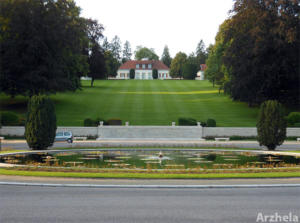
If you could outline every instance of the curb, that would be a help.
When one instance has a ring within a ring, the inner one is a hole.
[[[59,184],[39,183],[35,183],[13,182],[0,182],[0,187],[1,185],[12,186],[28,186],[51,187],[59,187],[82,188],[108,188],[106,189],[113,188],[117,189],[119,188],[128,189],[132,188],[135,189],[139,188],[144,189],[222,189],[245,188],[290,188],[299,187],[300,189],[300,184],[269,184],[239,185],[108,185],[86,184]]]

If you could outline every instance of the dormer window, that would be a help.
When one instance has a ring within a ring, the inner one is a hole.
[[[145,69],[145,64],[144,65],[143,63],[142,68]]]
[[[152,64],[148,64],[148,69],[151,69],[152,68]]]
[[[136,67],[138,70],[140,66],[138,65],[140,64],[136,64]]]

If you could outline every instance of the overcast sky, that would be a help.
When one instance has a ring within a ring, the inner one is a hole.
[[[220,24],[228,17],[228,13],[233,5],[233,0],[153,0],[149,1],[141,0],[75,0],[77,4],[82,10],[82,16],[88,18],[97,19],[105,28],[104,35],[108,37],[109,41],[117,34],[120,38],[123,45],[126,40],[130,42],[133,53],[137,45],[140,45],[155,49],[156,55],[161,56],[164,46],[169,45],[170,53],[173,58],[177,52],[181,51],[189,54],[195,50],[198,43],[202,38],[206,46],[213,43]]]

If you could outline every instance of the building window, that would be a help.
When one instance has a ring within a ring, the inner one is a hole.
[[[136,68],[139,68],[140,67],[139,64],[136,64]]]
[[[152,68],[152,64],[148,64],[148,69],[151,69]]]
[[[145,64],[144,65],[143,63],[142,68],[145,69]]]

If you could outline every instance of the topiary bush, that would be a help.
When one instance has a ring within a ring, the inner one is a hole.
[[[36,95],[30,98],[28,103],[28,107],[26,119],[25,124],[25,136],[28,146],[34,150],[41,150],[45,149],[50,146],[52,146],[55,138],[57,126],[56,123],[56,118],[54,105],[48,96]]]
[[[200,125],[203,127],[206,127],[207,125],[207,123],[202,121],[200,121]]]
[[[216,121],[213,119],[208,119],[206,123],[207,125],[207,127],[216,127]]]
[[[15,126],[19,125],[19,119],[18,115],[12,112],[2,112],[0,115],[1,121],[1,125],[4,126]]]
[[[297,123],[300,123],[300,112],[292,112],[287,116],[287,120],[288,126],[293,127],[297,127],[295,126],[294,126],[296,122]]]
[[[283,143],[286,137],[286,127],[287,125],[286,120],[284,116],[284,111],[282,106],[279,102],[272,100],[270,100],[263,103],[262,104],[260,108],[258,121],[257,126],[258,137],[258,141],[261,146],[263,145],[265,146],[270,150],[275,150],[275,148]]]
[[[103,122],[105,126],[106,122],[104,119],[98,118],[94,120],[90,118],[88,118],[84,120],[84,126],[87,127],[95,127],[99,126],[101,121],[103,121]]]
[[[178,125],[181,126],[195,126],[197,125],[197,121],[195,119],[191,118],[179,118],[178,121]]]
[[[112,118],[114,119],[110,119],[106,121],[107,125],[122,125],[122,120],[117,118]]]
[[[129,72],[130,79],[134,79],[135,77],[135,70],[134,69],[130,69],[130,74]]]
[[[90,127],[94,126],[94,121],[92,119],[88,118],[86,118],[85,120],[84,118],[84,123],[83,123],[85,127]]]
[[[157,69],[153,69],[153,74],[152,72],[153,79],[158,79],[158,70]]]

